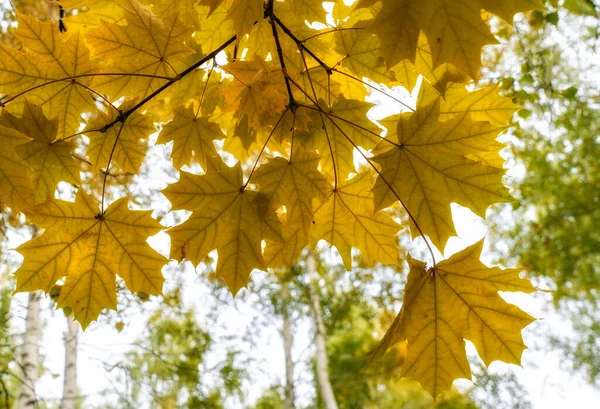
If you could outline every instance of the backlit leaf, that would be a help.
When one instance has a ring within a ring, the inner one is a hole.
[[[27,242],[17,249],[25,258],[23,265],[16,271],[17,292],[40,290],[47,292],[61,279],[66,277],[58,301],[58,307],[70,307],[84,329],[105,308],[116,309],[116,275],[120,276],[132,292],[143,291],[150,294],[161,294],[163,279],[160,268],[168,261],[146,243],[146,238],[157,233],[163,228],[157,221],[151,218],[149,211],[132,211],[127,207],[127,197],[116,201],[102,214],[96,201],[80,190],[74,203],[51,199],[25,213],[30,219],[45,230],[42,235]]]
[[[427,269],[425,263],[413,259],[409,260],[410,270],[402,309],[375,352],[374,359],[381,357],[386,350],[398,343],[407,341],[406,358],[401,369],[401,376],[407,376],[416,380],[435,397],[449,389],[456,378],[471,378],[471,373],[465,349],[465,339],[473,342],[486,366],[496,359],[519,365],[525,347],[520,331],[533,321],[532,317],[513,305],[509,304],[501,298],[497,291],[521,291],[529,293],[535,290],[527,280],[519,278],[520,269],[489,268],[479,261],[483,240],[445,260],[439,262],[436,267]]]

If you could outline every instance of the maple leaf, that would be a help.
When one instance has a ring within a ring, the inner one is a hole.
[[[182,106],[174,109],[175,114],[173,120],[164,127],[158,138],[157,143],[166,143],[170,141],[174,141],[172,157],[175,167],[180,168],[185,165],[191,165],[195,160],[205,169],[207,156],[216,157],[217,153],[212,140],[223,139],[225,136],[217,124],[204,117],[198,115],[198,111],[192,104],[187,108]]]
[[[473,342],[484,363],[488,365],[495,360],[519,364],[525,346],[520,331],[534,320],[531,316],[503,300],[497,291],[519,291],[530,293],[536,290],[526,279],[519,278],[519,269],[488,268],[479,259],[483,244],[482,240],[429,269],[419,260],[409,259],[410,271],[406,287],[403,306],[398,316],[375,351],[372,359],[378,359],[393,345],[406,341],[406,358],[401,369],[401,376],[407,376],[416,380],[435,397],[449,389],[456,378],[472,379],[465,348],[465,339]]]
[[[242,179],[242,171],[239,162],[231,169],[219,159],[207,158],[207,174],[199,176],[180,171],[180,181],[167,187],[163,192],[172,204],[174,210],[183,209],[193,212],[191,217],[182,224],[171,228],[167,231],[171,238],[171,257],[179,260],[188,259],[196,266],[215,248],[218,254],[216,277],[223,279],[233,294],[247,285],[251,271],[255,268],[263,268],[263,261],[261,251],[261,236],[260,232],[261,220],[253,201],[256,193],[246,189]]]
[[[317,169],[320,158],[315,152],[305,151],[301,148],[297,148],[294,153],[293,160],[289,160],[279,157],[274,158],[259,168],[253,180],[261,187],[260,192],[272,197],[276,207],[285,206],[290,219],[295,223],[299,223],[305,231],[312,225],[314,202],[322,201],[326,198],[327,180]]]
[[[249,126],[263,126],[268,124],[278,117],[285,108],[287,97],[286,89],[280,69],[271,62],[264,62],[261,57],[256,57],[251,61],[237,61],[227,64],[224,68],[227,72],[233,75],[235,79],[225,87],[224,91],[229,110],[237,111],[237,117],[241,120],[247,115]]]
[[[23,52],[0,43],[0,93],[12,96],[10,100],[16,102],[6,106],[14,113],[20,113],[25,96],[29,102],[42,107],[49,118],[59,117],[58,136],[62,138],[72,135],[78,130],[83,112],[94,108],[93,100],[90,96],[90,87],[96,67],[89,59],[89,52],[79,33],[63,36],[59,33],[57,26],[51,22],[41,22],[29,16],[18,14],[19,22],[18,29],[13,32],[23,45]]]
[[[506,1],[490,0],[436,0],[425,2],[418,0],[382,0],[382,6],[371,25],[371,29],[379,36],[382,46],[382,53],[389,68],[405,59],[414,61],[419,39],[419,31],[423,31],[431,48],[433,68],[448,62],[472,78],[476,78],[481,64],[480,52],[483,46],[497,42],[481,17],[481,9],[485,9],[507,20],[511,20],[516,13],[542,7],[542,3],[537,0],[521,1],[510,0]],[[358,7],[367,7],[376,2],[371,0],[360,0]]]
[[[374,161],[381,165],[381,171],[374,188],[376,209],[382,209],[400,199],[414,219],[412,232],[414,237],[422,233],[427,235],[438,248],[443,249],[449,237],[455,234],[450,207],[451,201],[466,206],[482,217],[490,204],[509,200],[508,191],[502,183],[504,170],[468,159],[466,155],[486,151],[503,129],[486,122],[476,122],[471,119],[468,112],[444,122],[439,121],[440,109],[438,100],[426,106],[418,106],[415,113],[401,114],[398,119],[396,130],[381,141],[375,150]]]
[[[347,99],[341,94],[337,101],[329,108],[321,101],[322,108],[311,113],[311,123],[307,132],[298,134],[305,146],[317,150],[323,157],[322,165],[325,173],[329,175],[333,175],[340,181],[345,180],[350,173],[356,172],[353,154],[354,149],[359,146],[367,150],[373,149],[381,138],[379,135],[381,131],[374,123],[367,118],[367,113],[374,105],[360,100]]]
[[[234,0],[228,12],[227,17],[233,21],[233,27],[239,38],[250,32],[254,23],[262,19],[263,15],[263,0]]]
[[[425,35],[420,33],[414,64],[407,60],[403,61],[393,68],[396,73],[396,79],[411,91],[416,86],[419,75],[422,75],[441,95],[445,96],[446,90],[449,83],[456,83],[455,89],[459,89],[459,83],[467,82],[468,78],[459,70],[451,64],[446,63],[435,66],[432,57],[431,50]]]
[[[163,20],[155,16],[148,7],[135,0],[119,0],[115,3],[123,10],[127,26],[103,21],[99,27],[89,30],[86,35],[86,40],[92,49],[94,59],[107,61],[102,73],[122,73],[122,75],[111,75],[95,82],[96,89],[101,90],[116,98],[126,95],[134,95],[143,98],[165,83],[165,78],[175,77],[183,67],[181,60],[193,52],[185,43],[192,39],[187,28],[178,18],[177,14],[172,14]]]
[[[118,125],[105,130],[106,125],[112,122],[121,114],[113,109],[107,113],[97,109],[95,116],[89,122],[84,132],[91,139],[86,153],[92,164],[92,170],[95,172],[103,168],[108,170],[108,165],[111,160],[125,172],[138,173],[146,154],[148,136],[155,131],[154,123],[151,118],[138,112],[134,113]],[[120,110],[125,110],[135,105],[135,101],[129,101],[120,106]]]
[[[18,211],[26,207],[31,206],[34,202],[34,192],[31,177],[32,171],[31,167],[18,156],[15,150],[18,146],[28,142],[31,139],[14,129],[14,123],[16,118],[4,111],[0,116],[0,202],[5,204]]]
[[[102,21],[118,23],[123,20],[123,10],[118,6],[114,0],[60,0],[62,8],[69,11],[77,9],[77,13],[68,13],[63,19],[65,22],[68,31],[87,31],[88,29],[98,27]]]
[[[155,2],[144,1],[144,3],[151,3],[152,11],[161,18],[164,19],[175,13],[176,13],[185,26],[200,29],[200,14],[197,8],[198,0],[167,0]]]
[[[80,167],[70,154],[76,148],[72,142],[65,140],[56,140],[59,119],[48,120],[40,108],[26,102],[22,117],[12,121],[14,129],[31,138],[29,142],[20,145],[15,148],[20,157],[33,168],[33,186],[35,202],[40,203],[44,202],[48,196],[52,197],[60,180],[77,185],[80,181]]]
[[[306,151],[301,148],[295,148],[292,161],[279,157],[272,159],[258,169],[253,179],[255,183],[259,184],[261,193],[266,195],[266,201],[260,205],[272,209],[285,208],[285,213],[283,227],[286,235],[294,234],[294,244],[285,250],[291,252],[284,258],[289,259],[297,258],[300,252],[308,242],[308,233],[313,221],[314,207],[325,200],[328,187],[327,179],[317,170],[320,156],[314,152]],[[284,238],[275,242],[277,243],[267,242],[267,247],[278,246],[278,252],[285,251],[280,246],[284,247],[289,238]],[[279,257],[269,256],[268,260],[274,264],[278,263],[274,260],[280,260],[281,254]],[[272,249],[266,250],[268,255]],[[277,265],[268,265],[274,267]]]
[[[350,30],[337,31],[335,35],[335,50],[339,55],[344,56],[340,65],[346,68],[353,74],[360,78],[366,77],[375,82],[384,84],[388,86],[394,85],[395,81],[394,73],[388,68],[380,55],[381,51],[380,41],[378,37],[364,29],[368,24],[364,22],[360,22]]]
[[[141,291],[151,294],[161,294],[163,279],[160,268],[168,261],[148,245],[146,239],[162,230],[162,226],[150,216],[151,211],[132,211],[127,207],[128,198],[118,199],[101,214],[97,201],[79,189],[74,203],[52,199],[25,212],[29,219],[46,230],[42,235],[23,244],[16,250],[25,257],[24,264],[15,272],[17,283],[16,292],[40,290],[47,292],[60,280],[66,277],[58,301],[58,307],[70,307],[84,329],[105,308],[116,309],[116,275],[120,275],[131,292]]]
[[[326,204],[318,209],[315,214],[314,227],[311,233],[312,241],[315,245],[321,238],[337,248],[344,262],[346,269],[350,270],[352,265],[351,247],[357,247],[361,252],[367,265],[371,265],[375,261],[392,265],[398,262],[399,249],[395,241],[395,236],[401,228],[390,216],[380,212],[375,212],[373,205],[373,194],[371,190],[373,186],[373,180],[371,172],[363,172],[348,180],[343,182],[334,189],[329,188],[329,199]]]
[[[499,85],[494,85],[482,88],[473,92],[468,92],[464,87],[459,84],[450,84],[445,91],[444,99],[440,101],[440,119],[444,121],[455,116],[468,112],[471,119],[478,121],[487,121],[496,126],[502,126],[509,125],[513,114],[520,109],[512,100],[512,98],[501,96],[499,93]],[[436,97],[424,89],[423,94],[428,93],[432,99]],[[422,98],[424,101],[427,97]]]

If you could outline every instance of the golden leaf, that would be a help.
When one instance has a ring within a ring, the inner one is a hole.
[[[102,214],[96,201],[79,189],[75,203],[52,199],[25,212],[31,221],[45,229],[42,235],[23,244],[16,250],[24,256],[24,264],[15,272],[17,283],[16,292],[40,290],[47,292],[60,280],[66,277],[58,301],[58,307],[70,307],[84,329],[105,308],[116,309],[116,275],[121,276],[131,292],[142,291],[151,294],[161,294],[163,279],[160,268],[168,261],[146,243],[146,238],[157,233],[163,228],[151,215],[151,211],[132,211],[127,207],[128,198],[118,199]]]
[[[519,364],[525,346],[520,331],[534,320],[531,316],[501,298],[497,291],[520,291],[530,293],[536,290],[528,280],[519,278],[520,269],[489,268],[479,261],[483,240],[439,263],[435,268],[426,269],[425,263],[409,258],[410,270],[402,309],[375,352],[372,359],[378,359],[393,345],[406,341],[406,358],[401,369],[401,375],[416,379],[434,398],[449,389],[456,378],[471,378],[471,373],[465,349],[465,339],[474,343],[480,356],[486,365],[496,360]]]
[[[502,183],[504,170],[465,158],[466,155],[486,151],[503,129],[484,122],[476,122],[470,119],[468,112],[444,122],[439,121],[439,100],[425,106],[418,106],[416,112],[400,115],[395,132],[391,132],[376,148],[373,160],[382,166],[374,189],[376,209],[382,209],[400,200],[414,218],[412,232],[413,238],[424,232],[439,249],[443,249],[449,237],[455,234],[450,206],[452,202],[468,207],[482,218],[489,204],[509,201],[508,190]]]
[[[216,276],[222,278],[234,295],[248,284],[251,271],[255,268],[263,268],[263,261],[261,251],[261,220],[253,202],[256,192],[244,189],[240,164],[230,168],[219,159],[207,158],[207,173],[201,176],[180,172],[180,181],[167,187],[163,192],[172,204],[174,209],[185,209],[193,212],[191,217],[182,224],[174,227],[167,231],[171,238],[171,257],[180,260],[189,259],[196,267],[211,250],[217,249],[218,256]]]
[[[399,249],[394,238],[401,228],[389,215],[374,210],[374,196],[371,190],[373,186],[373,180],[371,172],[363,172],[342,183],[335,189],[329,189],[329,201],[316,211],[311,234],[311,243],[316,244],[320,239],[325,240],[337,248],[344,262],[346,269],[350,270],[352,265],[351,247],[355,247],[360,250],[367,265],[372,265],[375,261],[390,265],[398,263]]]
[[[173,121],[164,126],[156,143],[164,144],[170,141],[174,141],[171,157],[176,168],[180,168],[185,165],[190,165],[195,161],[199,163],[203,168],[206,168],[206,156],[216,157],[218,156],[212,140],[223,139],[225,136],[217,124],[204,117],[198,115],[197,109],[191,104],[188,108],[182,106],[175,108]]]
[[[379,36],[382,47],[382,54],[390,68],[405,59],[414,61],[419,39],[419,32],[423,31],[431,48],[433,69],[444,63],[450,63],[471,78],[477,78],[481,62],[481,50],[484,45],[497,43],[481,16],[481,9],[485,8],[494,13],[498,13],[502,18],[512,20],[512,16],[517,12],[526,11],[541,6],[539,1],[520,1],[510,0],[506,1],[490,0],[434,0],[426,2],[419,0],[382,0],[382,6],[371,25],[371,30]],[[358,7],[365,7],[375,2],[371,0],[363,0],[358,3]]]

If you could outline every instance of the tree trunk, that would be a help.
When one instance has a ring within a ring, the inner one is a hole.
[[[316,269],[314,256],[310,252],[307,258],[307,268],[310,282],[308,287],[314,324],[316,353],[315,353],[317,380],[323,402],[326,409],[336,409],[338,408],[329,377],[328,360],[326,348],[326,335],[322,317],[318,292],[318,274]]]
[[[62,409],[76,409],[77,387],[77,359],[78,337],[79,324],[75,321],[71,317],[67,316],[68,331],[64,333],[65,351],[65,364],[64,375],[63,394],[60,407]]]
[[[283,336],[285,359],[286,380],[285,387],[285,409],[295,409],[294,378],[294,363],[292,357],[292,350],[293,338],[288,308],[289,300],[289,290],[287,282],[285,280],[281,280],[281,287],[280,287],[282,307],[283,325]]]
[[[21,364],[23,372],[23,376],[20,394],[15,407],[17,409],[35,409],[36,400],[35,387],[38,375],[39,362],[38,345],[41,335],[40,303],[41,295],[41,291],[29,292],[26,320],[26,328],[24,336],[21,358]]]

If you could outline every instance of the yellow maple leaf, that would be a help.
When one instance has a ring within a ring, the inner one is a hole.
[[[171,257],[179,260],[188,259],[196,266],[215,248],[218,254],[216,276],[224,281],[234,295],[249,283],[250,274],[254,268],[263,268],[263,260],[261,252],[261,219],[253,202],[256,192],[244,188],[241,166],[239,162],[231,169],[218,158],[208,158],[206,174],[199,176],[180,171],[180,181],[167,187],[163,192],[172,204],[174,209],[183,209],[192,211],[191,217],[182,224],[171,228],[167,231],[171,238]]]
[[[223,69],[234,76],[234,81],[225,86],[223,92],[225,94],[228,110],[237,111],[237,117],[240,121],[247,115],[249,125],[254,127],[272,125],[276,122],[285,108],[288,98],[283,76],[280,67],[271,62],[266,62],[259,57],[255,57],[252,61],[235,61],[226,65]]]
[[[40,108],[26,102],[23,112],[23,116],[18,121],[18,130],[32,140],[15,148],[21,158],[33,168],[33,186],[35,194],[35,203],[43,203],[50,196],[52,198],[59,182],[64,181],[68,183],[77,185],[80,181],[80,166],[71,155],[76,146],[68,140],[56,140],[59,119],[48,120]]]
[[[42,235],[23,244],[16,250],[24,256],[24,264],[15,272],[17,283],[16,292],[40,290],[47,292],[60,280],[66,277],[58,301],[58,307],[70,307],[83,328],[96,318],[104,308],[116,309],[116,275],[122,277],[131,292],[142,291],[149,294],[161,294],[163,281],[161,269],[167,260],[148,245],[146,239],[162,230],[162,226],[152,218],[149,211],[133,211],[128,208],[128,198],[118,199],[101,214],[97,201],[79,189],[74,203],[52,199],[25,212],[31,221],[45,229]]]
[[[151,4],[153,12],[163,20],[173,14],[177,13],[181,21],[188,27],[195,29],[200,29],[200,16],[197,5],[199,0],[170,0],[150,1],[144,0],[144,3]]]
[[[497,13],[504,19],[511,20],[515,13],[540,7],[541,3],[536,0],[525,1],[507,0],[434,0],[426,2],[419,0],[382,0],[382,6],[371,25],[371,30],[380,37],[382,48],[382,54],[390,68],[405,58],[413,62],[419,39],[419,32],[423,31],[431,48],[433,69],[444,63],[450,63],[471,78],[476,78],[481,64],[481,50],[485,45],[497,42],[482,18],[480,11],[484,8],[493,13]],[[356,7],[365,7],[375,3],[373,0],[361,0]]]
[[[43,107],[45,114],[50,118],[59,117],[58,137],[63,138],[75,134],[79,128],[82,113],[94,108],[94,101],[90,94],[90,87],[96,67],[89,59],[89,51],[83,42],[83,38],[77,33],[70,35],[61,35],[53,22],[41,22],[30,16],[18,14],[19,22],[18,29],[13,32],[23,45],[23,52],[0,43],[0,93],[12,95],[5,107],[14,113],[20,113],[26,99],[33,104]]]
[[[289,260],[297,258],[308,242],[308,233],[313,221],[314,207],[325,200],[328,188],[327,179],[317,170],[320,156],[314,152],[294,147],[293,159],[289,160],[279,157],[273,158],[258,168],[252,180],[256,184],[260,185],[260,190],[265,200],[260,204],[270,210],[282,208],[283,231],[275,241],[268,241],[266,253],[269,267],[278,267],[282,259]],[[290,237],[285,236],[293,236],[292,242],[288,243]],[[276,247],[278,255],[272,254]]]
[[[123,10],[118,6],[114,0],[60,0],[60,3],[64,10],[71,11],[63,19],[68,31],[87,31],[88,29],[98,27],[102,21],[118,23],[123,20]],[[73,9],[78,12],[72,13]]]
[[[200,19],[201,22],[200,29],[195,31],[193,39],[201,46],[203,52],[207,53],[224,43],[227,39],[231,38],[235,33],[233,26],[233,21],[228,18],[228,14],[230,1],[227,1],[222,4],[218,1],[208,0],[215,4],[215,8],[209,7],[203,7],[207,2],[201,0],[202,7],[199,7]]]
[[[311,241],[314,245],[320,240],[324,240],[337,248],[344,262],[346,269],[350,270],[352,265],[351,247],[355,247],[360,250],[367,265],[371,265],[376,261],[389,265],[398,264],[399,249],[396,244],[395,237],[401,228],[390,216],[374,210],[374,196],[371,190],[373,186],[373,178],[371,172],[363,172],[340,184],[335,190],[330,188],[328,201],[316,211],[311,232]]]
[[[172,154],[171,155],[175,167],[180,168],[185,165],[191,165],[195,160],[204,168],[206,168],[206,156],[216,157],[218,156],[212,140],[223,139],[225,136],[217,124],[202,116],[198,116],[197,110],[193,104],[186,108],[182,106],[175,108],[173,121],[164,126],[156,143],[164,144],[170,141],[174,141]]]
[[[435,66],[433,61],[430,47],[427,41],[427,37],[422,33],[420,33],[414,64],[408,60],[404,60],[392,69],[396,72],[396,79],[405,86],[410,92],[416,84],[418,76],[422,75],[441,95],[445,95],[446,89],[449,83],[460,83],[467,82],[469,78],[459,70],[451,64],[445,63]]]
[[[381,57],[381,47],[379,38],[372,33],[364,29],[369,23],[361,21],[349,30],[343,30],[335,32],[335,51],[342,57],[340,66],[345,68],[351,73],[361,79],[366,77],[373,81],[390,86],[394,85],[396,82],[394,74],[386,65],[384,61]]]
[[[6,204],[14,210],[19,211],[26,207],[31,206],[34,202],[34,194],[33,185],[31,180],[33,171],[30,166],[17,155],[15,148],[31,140],[22,133],[14,129],[18,122],[18,119],[4,111],[0,116],[0,203]]]
[[[328,188],[327,180],[317,169],[320,157],[316,152],[306,151],[301,148],[295,148],[293,155],[293,159],[289,160],[279,157],[273,158],[258,168],[253,178],[253,183],[260,185],[260,191],[271,197],[275,208],[285,205],[288,222],[298,224],[303,231],[307,232],[313,220],[314,206],[325,200]]]
[[[99,27],[88,31],[85,38],[92,50],[94,59],[106,62],[99,74],[106,73],[112,75],[99,76],[94,83],[95,88],[110,95],[114,100],[126,95],[134,95],[140,98],[147,96],[166,82],[166,78],[176,77],[185,67],[182,63],[183,58],[193,53],[193,50],[186,46],[186,42],[191,41],[191,34],[175,13],[162,20],[155,16],[148,6],[142,5],[136,0],[116,0],[124,15],[127,25],[121,25],[103,21]]]
[[[307,132],[300,132],[299,136],[306,147],[317,150],[322,157],[323,173],[336,178],[338,182],[345,180],[350,173],[355,173],[353,152],[356,147],[361,147],[366,150],[373,149],[381,138],[378,134],[382,131],[367,117],[367,113],[374,105],[364,101],[347,99],[342,94],[330,108],[321,100],[321,113],[316,110],[311,113],[311,121]]]
[[[264,12],[264,0],[234,0],[228,12],[227,17],[233,21],[233,28],[239,38],[246,34],[250,33],[255,22],[262,20]]]
[[[410,271],[406,287],[403,306],[398,316],[374,353],[372,359],[378,359],[390,348],[397,343],[406,342],[406,358],[401,369],[401,375],[416,379],[434,398],[443,392],[449,390],[454,380],[458,378],[471,379],[471,372],[465,349],[465,339],[473,342],[486,366],[497,359],[518,365],[525,347],[520,331],[534,320],[530,315],[503,300],[498,291],[520,291],[530,293],[536,290],[528,280],[519,278],[519,269],[488,268],[479,259],[483,244],[483,240],[428,269],[420,260],[409,259]]]
[[[102,168],[106,169],[110,161],[125,172],[138,173],[146,154],[148,136],[156,130],[152,118],[146,115],[136,112],[129,116],[124,122],[116,124],[105,131],[104,127],[118,117],[119,112],[112,110],[107,113],[97,109],[95,116],[89,122],[84,132],[91,139],[86,153],[92,164],[93,173]],[[134,105],[136,101],[127,101],[120,106],[120,110],[124,111]]]
[[[465,158],[469,154],[487,151],[503,128],[494,126],[487,122],[476,122],[471,119],[468,112],[444,122],[439,121],[439,100],[428,105],[418,106],[415,113],[402,114],[398,118],[397,127],[377,146],[373,160],[382,166],[374,189],[376,209],[382,209],[399,200],[404,204],[419,228],[413,225],[412,231],[413,237],[423,234],[427,235],[438,248],[443,249],[449,237],[455,234],[450,205],[451,201],[467,207],[483,218],[489,204],[509,201],[508,191],[502,183],[504,170]]]
[[[467,112],[472,119],[478,121],[487,121],[496,126],[505,126],[510,124],[513,114],[521,108],[518,105],[514,104],[511,98],[499,95],[499,85],[488,86],[472,92],[467,91],[461,84],[450,84],[445,91],[444,99],[440,101],[440,119],[444,121]],[[432,94],[430,98],[436,98]],[[425,88],[422,92],[426,93]]]

